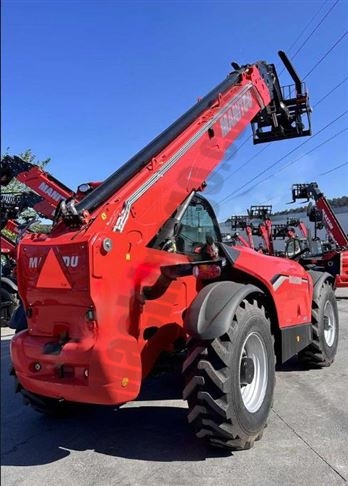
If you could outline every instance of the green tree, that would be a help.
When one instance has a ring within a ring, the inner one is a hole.
[[[28,208],[20,214],[19,222],[22,223],[30,218],[36,217],[37,221],[32,225],[31,230],[36,231],[43,232],[48,230],[50,225],[44,224],[43,225],[36,211],[32,208]],[[28,149],[18,155],[27,162],[38,166],[43,169],[48,165],[51,159],[49,158],[42,160],[38,160],[36,155],[32,151],[31,149]],[[2,188],[2,192],[12,194],[18,193],[22,193],[31,190],[26,185],[20,182],[14,177],[6,187]],[[13,240],[15,239],[15,235],[5,230],[2,230],[6,236]],[[3,161],[4,157],[9,154],[7,149],[5,154],[1,155],[1,161]]]

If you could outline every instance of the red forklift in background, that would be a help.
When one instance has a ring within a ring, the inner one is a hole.
[[[272,212],[272,206],[260,205],[252,205],[248,211],[248,215],[236,215],[231,217],[231,228],[234,233],[232,237],[235,242],[269,255],[274,255],[274,251],[272,237],[272,224],[270,219]],[[262,239],[262,243],[260,242],[255,249],[254,236]],[[246,239],[240,234],[239,230],[245,231]]]
[[[307,210],[309,221],[314,224],[314,238],[307,237],[307,248],[303,248],[303,243],[298,239],[289,240],[286,253],[290,253],[300,261],[304,266],[313,266],[323,269],[333,275],[336,287],[348,287],[348,237],[333,210],[330,204],[324,195],[320,190],[317,183],[313,182],[306,184],[294,184],[292,187],[292,196],[293,202],[304,199],[307,201],[314,200],[314,204],[310,203]],[[325,229],[329,237],[327,241],[322,241],[318,236],[318,230]]]
[[[7,326],[13,314],[19,303],[17,283],[14,274],[16,264],[17,242],[38,218],[54,220],[56,208],[60,201],[69,199],[73,197],[80,200],[89,192],[99,184],[95,182],[80,185],[75,193],[61,182],[40,167],[24,160],[18,156],[5,155],[0,162],[0,185],[5,188],[15,179],[25,185],[25,191],[19,192],[11,192],[1,191],[0,200],[1,212],[0,216],[1,260],[1,293],[0,318],[1,326]],[[30,208],[35,211],[37,217],[29,216],[23,218],[23,212]],[[17,222],[19,217],[22,222]]]
[[[21,224],[15,220],[28,208],[34,208],[42,203],[42,197],[30,191],[20,193],[7,193],[1,192],[0,198],[1,212],[0,225],[1,237],[1,280],[0,303],[0,318],[1,326],[7,326],[15,309],[16,309],[19,303],[16,279],[14,274],[16,263],[16,247],[18,240],[33,221],[32,217],[24,219]]]
[[[63,184],[37,165],[27,162],[20,157],[6,155],[0,161],[0,186],[5,189],[13,179],[26,185],[25,191],[19,192],[8,192],[2,189],[0,198],[1,212],[0,226],[1,250],[1,304],[0,308],[1,326],[7,326],[19,303],[17,283],[14,273],[15,272],[18,241],[37,219],[37,217],[53,220],[56,207],[60,200],[72,197],[74,193]],[[18,222],[23,212],[29,208],[33,209],[38,217],[29,216]]]

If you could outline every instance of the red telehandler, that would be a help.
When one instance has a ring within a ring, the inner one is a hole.
[[[310,221],[314,223],[315,234],[313,239],[308,239],[307,249],[302,249],[301,240],[298,243],[297,239],[290,240],[287,250],[294,254],[298,253],[299,262],[306,266],[315,266],[323,269],[331,274],[335,279],[335,287],[348,287],[348,236],[344,231],[330,204],[324,195],[320,190],[317,183],[313,182],[305,184],[293,184],[292,189],[292,198],[294,202],[300,199],[308,201],[312,199],[315,204],[310,203],[307,212]],[[317,235],[317,231],[324,227],[329,237],[329,242],[321,242]]]
[[[15,258],[16,250],[16,244],[6,235],[6,231],[11,234],[18,235],[18,223],[15,221],[25,209],[32,208],[42,217],[53,220],[57,204],[63,199],[66,199],[74,195],[73,191],[68,188],[62,183],[38,166],[24,160],[18,156],[5,155],[0,162],[0,187],[6,187],[15,179],[19,182],[25,184],[30,190],[19,192],[7,192],[2,189],[1,196],[1,219],[0,223],[1,235],[1,249],[5,249],[10,251],[13,258]]]
[[[37,212],[42,214],[46,218],[53,219],[56,207],[60,201],[73,196],[74,192],[39,166],[26,161],[18,156],[5,155],[1,161],[0,166],[0,185],[6,187],[14,179],[21,183],[25,184],[29,188],[36,194],[42,197],[37,201],[34,208]]]
[[[17,308],[19,301],[16,280],[13,274],[15,266],[16,256],[16,241],[27,227],[28,221],[24,224],[20,225],[16,220],[25,209],[34,208],[42,203],[42,197],[30,191],[19,193],[1,193],[0,201],[1,209],[0,227],[1,235],[1,278],[0,301],[0,320],[1,326],[7,326],[15,309]],[[32,217],[29,221],[33,222]]]
[[[19,244],[18,275],[20,294],[24,304],[28,326],[11,340],[11,357],[18,390],[32,407],[41,412],[52,413],[80,403],[120,405],[137,398],[143,382],[163,353],[186,354],[183,366],[184,385],[183,396],[188,403],[188,419],[198,437],[207,439],[212,445],[235,449],[247,449],[261,436],[271,408],[275,378],[275,354],[281,363],[298,353],[302,360],[317,366],[329,366],[334,359],[338,340],[338,315],[332,276],[324,272],[308,272],[293,260],[263,255],[249,248],[227,246],[222,243],[218,222],[211,205],[200,193],[205,187],[207,177],[224,158],[227,149],[251,121],[255,143],[283,140],[310,134],[308,100],[301,81],[283,52],[281,56],[295,82],[295,95],[284,100],[274,65],[263,61],[240,67],[233,63],[234,71],[168,128],[78,203],[62,201],[51,234],[26,235]]]
[[[272,236],[272,225],[270,217],[272,213],[272,206],[258,205],[252,205],[248,211],[248,215],[237,215],[231,217],[231,229],[236,231],[233,236],[233,240],[240,243],[245,246],[250,248],[255,249],[255,245],[253,237],[256,236],[262,239],[262,243],[259,244],[256,250],[269,255],[274,255],[274,252]],[[237,230],[240,229],[244,231],[246,235],[246,240]],[[255,224],[255,219],[258,222]]]
[[[234,232],[232,236],[232,241],[236,244],[240,244],[247,247],[254,249],[253,230],[252,225],[250,219],[248,215],[233,215],[231,218],[231,228]],[[246,239],[243,235],[241,235],[239,229],[245,232]]]

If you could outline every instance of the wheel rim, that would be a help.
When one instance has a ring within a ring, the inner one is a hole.
[[[331,347],[333,344],[335,340],[336,332],[336,323],[334,310],[332,305],[330,301],[327,301],[324,308],[323,318],[324,320],[324,336],[327,346]]]
[[[239,365],[240,374],[239,372],[240,389],[242,400],[245,407],[250,413],[256,412],[261,406],[265,398],[268,380],[268,366],[266,352],[264,344],[260,337],[257,333],[252,332],[245,339],[240,356]],[[249,371],[247,375],[247,381],[245,378],[245,372],[246,364],[248,365]],[[251,367],[253,372],[251,377]]]

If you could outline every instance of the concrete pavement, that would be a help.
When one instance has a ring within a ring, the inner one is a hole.
[[[1,478],[5,486],[45,484],[71,486],[132,485],[136,486],[173,485],[181,486],[230,485],[282,485],[330,486],[347,484],[348,474],[348,290],[337,290],[340,315],[340,341],[336,361],[329,369],[303,371],[292,359],[276,373],[277,379],[274,404],[264,436],[251,450],[232,453],[208,448],[195,438],[186,422],[186,402],[180,400],[179,383],[174,376],[150,381],[139,400],[128,404],[117,411],[111,408],[93,407],[76,417],[59,420],[39,415],[28,407],[23,406],[21,397],[14,394],[12,378],[8,375],[9,359],[9,342],[12,332],[6,328],[1,330],[1,392],[2,462]]]

